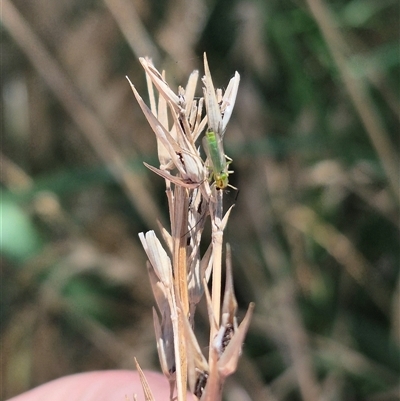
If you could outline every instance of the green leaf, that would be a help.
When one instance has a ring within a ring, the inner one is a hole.
[[[18,262],[22,262],[35,254],[41,249],[42,243],[40,236],[29,215],[24,210],[11,200],[2,198],[0,203],[1,211],[1,247],[3,255],[12,259]]]

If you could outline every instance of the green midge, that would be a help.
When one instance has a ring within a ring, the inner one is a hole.
[[[229,174],[228,169],[228,165],[222,144],[222,140],[218,134],[211,130],[208,130],[205,135],[203,142],[204,148],[207,155],[212,165],[213,175],[214,181],[215,179],[215,184],[218,189],[225,189],[229,184],[228,178]]]

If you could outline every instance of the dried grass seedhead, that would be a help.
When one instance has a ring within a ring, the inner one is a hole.
[[[162,92],[167,103],[174,113],[174,122],[170,130],[159,121],[154,113],[150,110],[131,83],[132,90],[143,112],[155,134],[159,145],[159,151],[160,169],[144,164],[150,169],[169,181],[187,188],[196,188],[205,181],[204,168],[204,164],[194,144],[191,131],[185,133],[182,126],[188,126],[188,122],[183,108],[184,102],[182,96],[173,98],[179,103],[171,103],[171,101],[167,101],[171,91],[166,84],[160,87],[168,88],[168,92]],[[180,173],[176,177],[167,171],[175,168]]]
[[[160,167],[151,166],[145,163],[147,167],[165,179],[170,215],[170,228],[159,226],[166,247],[164,247],[153,231],[138,234],[149,260],[147,265],[151,284],[158,310],[153,309],[153,318],[161,367],[171,386],[170,400],[186,401],[187,385],[198,399],[217,401],[222,398],[222,386],[226,377],[235,371],[254,306],[250,306],[241,324],[237,323],[237,302],[234,294],[230,246],[227,247],[225,292],[221,309],[221,287],[223,235],[232,207],[224,215],[223,206],[223,185],[212,182],[223,174],[228,175],[226,159],[230,160],[223,151],[222,140],[235,103],[240,77],[237,71],[230,81],[225,92],[214,87],[206,56],[204,55],[203,97],[195,98],[199,74],[196,70],[190,75],[187,85],[174,92],[166,82],[164,73],[157,70],[149,59],[139,58],[146,73],[150,102],[149,108],[129,80],[133,92],[157,139]],[[208,360],[202,352],[194,330],[194,318],[197,305],[205,294],[210,320],[210,339]],[[215,133],[219,153],[203,161],[197,140],[206,131]],[[203,241],[203,228],[208,216],[211,222],[212,237],[205,253],[201,255],[201,245]],[[145,397],[151,397],[144,380]],[[208,290],[208,281],[212,278],[212,294]],[[213,165],[219,162],[221,166]]]

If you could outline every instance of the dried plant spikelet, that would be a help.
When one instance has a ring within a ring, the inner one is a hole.
[[[189,322],[185,317],[183,317],[188,360],[188,370],[189,388],[196,396],[200,398],[199,391],[196,391],[196,385],[199,379],[205,375],[209,376],[208,375],[209,368],[206,360],[200,349],[197,339]]]
[[[194,128],[196,124],[197,120],[197,102],[193,102],[189,111],[187,111],[187,115],[188,121],[192,129],[192,135],[194,132]]]
[[[222,102],[220,106],[221,112],[223,116],[222,121],[222,136],[223,136],[230,119],[236,100],[236,98],[240,81],[240,75],[236,71],[234,77],[230,81],[223,97]]]
[[[180,100],[179,96],[174,93],[170,88],[162,76],[154,66],[150,62],[150,61],[143,58],[139,58],[139,60],[148,75],[159,92],[161,96],[163,96],[166,100],[170,102],[174,109],[179,112],[180,105]]]
[[[172,270],[171,261],[169,257],[156,236],[154,231],[152,230],[145,233],[139,233],[139,237],[142,243],[142,245],[156,274],[165,287],[170,288],[172,287]]]
[[[167,245],[169,253],[172,254],[173,250],[172,249],[173,244],[172,243],[172,238],[170,233],[165,229],[161,223],[157,220],[157,224],[160,230],[162,236],[166,245]]]
[[[206,55],[204,52],[204,65],[205,75],[203,79],[204,89],[204,97],[206,106],[208,121],[208,125],[209,129],[220,134],[222,133],[222,120],[220,110],[216,96],[216,94],[210,72]]]
[[[193,140],[195,143],[202,132],[203,132],[206,126],[208,121],[207,117],[206,115],[203,119],[201,116],[202,116],[203,107],[204,103],[204,99],[202,96],[197,103],[196,117],[196,121],[192,129],[193,133],[192,134]]]
[[[158,169],[144,162],[143,164],[150,170],[152,171],[163,178],[177,185],[190,189],[194,189],[199,187],[201,183],[197,183],[197,182],[194,183],[189,180],[186,180],[182,178],[175,176],[171,174],[166,171]]]
[[[189,155],[196,155],[198,160],[201,160],[199,153],[193,141],[192,136],[191,128],[184,110],[182,109],[178,114],[174,113],[172,115],[174,121],[174,125],[176,132],[176,140],[179,146]],[[204,164],[202,161],[199,164],[202,170]]]
[[[154,91],[154,87],[151,79],[149,75],[150,74],[145,73],[147,88],[149,97],[150,105],[150,109],[157,119],[158,117],[158,111],[156,105],[156,100]],[[127,78],[129,82],[129,78],[127,76]],[[149,61],[150,62],[151,62],[150,58]]]
[[[222,321],[218,333],[213,341],[213,347],[219,355],[218,366],[219,373],[224,378],[231,374],[236,370],[238,358],[239,358],[243,341],[247,331],[254,305],[250,305],[247,314],[238,328],[236,315],[237,309],[237,301],[234,293],[232,272],[231,249],[227,243],[226,268],[226,281],[222,311]]]
[[[217,363],[218,356],[216,350],[212,347],[211,347],[209,359],[209,373],[207,379],[207,383],[204,389],[200,401],[220,401],[222,398],[222,392],[224,380],[220,375],[218,370]]]
[[[218,210],[215,209],[219,206],[217,202],[210,202],[210,209],[209,207],[211,218],[213,231],[220,232],[222,233],[225,229],[232,210],[235,205],[232,205],[225,214],[222,219],[218,219]],[[219,194],[223,191],[218,191],[215,193]]]
[[[162,124],[148,107],[145,103],[128,77],[126,77],[129,83],[137,101],[156,136],[157,140],[159,153],[158,154],[159,159],[161,165],[163,169],[173,169],[172,159],[170,153],[169,146],[165,143],[168,142],[165,138],[165,132],[168,132]],[[158,136],[156,131],[158,127],[162,127]]]
[[[185,110],[187,115],[189,115],[192,109],[196,89],[199,76],[199,71],[195,70],[190,75],[185,90],[185,99],[186,103]]]
[[[224,231],[226,226],[231,212],[234,206],[235,205],[232,205],[225,214],[221,222],[219,229],[222,231]]]
[[[136,90],[136,89],[131,82],[131,88],[144,114],[157,137],[167,150],[174,165],[178,170],[182,177],[173,178],[173,176],[166,171],[160,170],[145,164],[148,168],[165,178],[179,185],[193,188],[200,185],[204,180],[204,166],[200,157],[196,154],[198,150],[192,149],[187,141],[186,144],[187,148],[182,148],[166,129],[161,124],[144,102]]]
[[[162,124],[146,104],[141,97],[132,83],[127,76],[128,83],[130,83],[131,87],[136,99],[151,127],[156,136],[163,144],[165,146],[169,149],[168,143],[175,144],[176,142],[174,138],[167,129],[167,127]]]
[[[163,339],[161,325],[159,319],[159,317],[154,307],[153,306],[152,312],[153,310],[153,321],[155,332],[156,341],[158,354],[161,367],[163,374],[168,378],[169,378],[171,374],[167,361],[167,354],[165,344]]]
[[[156,117],[163,127],[164,126],[168,130],[169,126],[167,102],[164,97],[160,96],[159,95],[157,113]],[[170,168],[171,164],[171,158],[167,149],[164,144],[160,140],[160,139],[156,137],[157,143],[157,150],[158,158],[160,162],[160,166],[163,168]],[[172,131],[171,133],[172,137],[173,135]]]
[[[174,166],[178,169],[184,181],[183,183],[196,183],[199,185],[204,179],[204,164],[199,156],[196,148],[194,148],[181,131],[180,124],[175,115],[174,118],[175,126],[178,127],[176,141],[173,137],[157,119],[145,103],[136,90],[132,83],[131,85],[132,90],[145,116],[157,137],[167,150]],[[170,164],[163,167],[166,168],[170,168]],[[161,175],[159,171],[156,173]]]
[[[202,183],[205,179],[205,170],[203,161],[197,156],[193,153],[182,152],[180,156],[185,167],[186,171],[185,178],[193,182]]]
[[[193,102],[192,107],[187,117],[192,131],[191,135],[193,143],[195,143],[199,136],[201,132],[201,130],[199,134],[199,126],[201,121],[201,117],[203,102],[204,98],[202,98],[197,102]],[[203,127],[203,131],[206,124],[206,117],[202,120],[205,120]]]
[[[168,112],[168,103],[166,99],[162,96],[159,96],[158,99],[157,115],[155,115],[157,119],[161,122],[162,125],[168,129],[169,125]],[[163,70],[162,75],[164,79],[164,77],[165,73]],[[148,76],[146,73],[146,77]]]
[[[186,97],[185,90],[181,87],[178,88],[178,93],[181,100],[180,101],[180,106],[181,106],[178,113],[171,113],[176,117],[176,121],[178,121],[178,125],[176,125],[176,127],[181,129],[184,134],[186,139],[190,142],[192,147],[194,148],[194,143],[192,139],[192,133],[188,118],[190,114],[190,109],[188,113],[187,111],[186,113]]]
[[[243,320],[230,340],[225,349],[222,355],[218,361],[218,370],[220,375],[225,378],[235,372],[237,367],[238,360],[241,354],[242,347],[248,328],[250,324],[251,317],[254,309],[254,303],[250,303],[249,307]],[[216,341],[213,346],[217,351],[222,345]]]
[[[222,97],[222,90],[220,89],[215,90],[214,87],[209,69],[206,56],[204,53],[204,61],[205,75],[203,79],[204,89],[204,96],[206,105],[209,129],[217,133],[222,139],[228,123],[230,119],[235,103],[241,76],[236,71],[234,76],[230,81],[224,95]]]
[[[137,91],[133,84],[129,81],[132,90],[144,114],[157,138],[163,145],[169,153],[169,161],[162,167],[171,169],[174,167],[170,166],[170,161],[173,161],[175,166],[181,173],[185,173],[184,169],[180,170],[181,163],[179,161],[177,154],[178,153],[183,151],[179,145],[173,137],[154,115],[145,103]]]
[[[134,358],[137,371],[138,371],[143,390],[145,398],[145,401],[155,401],[155,399],[151,391],[150,387],[142,370],[136,358]]]
[[[158,278],[149,262],[147,262],[147,266],[152,289],[157,305],[162,317],[161,325],[159,321],[158,315],[153,309],[153,321],[155,329],[158,353],[163,373],[168,378],[171,388],[175,382],[175,374],[176,368],[174,334],[173,325],[171,315],[171,298],[169,295],[169,289],[166,288]]]
[[[221,324],[213,343],[220,357],[222,355],[233,336],[237,328],[236,311],[237,313],[237,301],[234,293],[231,258],[231,249],[228,243],[226,246],[226,281],[224,294],[221,315]]]
[[[172,323],[170,327],[166,327],[165,323],[166,321],[166,315],[163,316],[163,321],[160,325],[158,314],[153,307],[153,320],[157,345],[157,349],[160,363],[164,376],[168,379],[170,386],[170,399],[172,399],[175,387],[176,381],[176,373],[175,356],[173,336]],[[171,321],[170,316],[169,317],[169,321]]]

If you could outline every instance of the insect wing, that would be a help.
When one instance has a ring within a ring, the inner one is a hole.
[[[220,175],[221,173],[226,171],[227,166],[226,165],[226,161],[222,141],[218,134],[217,134],[212,131],[208,131],[203,139],[203,145],[208,158],[212,164],[213,171],[216,176]]]

